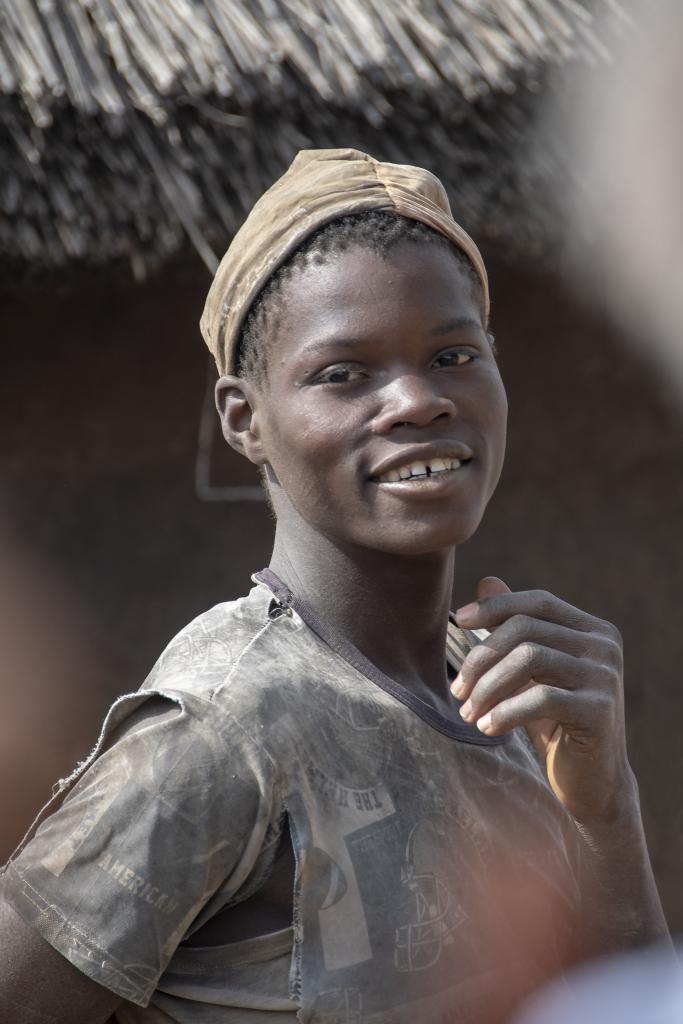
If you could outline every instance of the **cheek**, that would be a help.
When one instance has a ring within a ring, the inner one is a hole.
[[[291,401],[287,416],[278,416],[264,432],[264,452],[281,485],[292,499],[297,496],[312,505],[324,504],[328,494],[338,486],[353,468],[353,460],[349,452],[348,435],[348,420],[344,420],[344,412],[336,409],[322,414],[319,409],[313,413],[304,405],[292,405]]]
[[[482,386],[478,400],[480,407],[484,412],[484,418],[486,423],[487,431],[493,436],[504,441],[507,429],[508,404],[506,391],[496,365],[493,364],[482,382]]]
[[[496,366],[492,364],[479,379],[477,388],[471,392],[471,403],[460,405],[462,417],[466,423],[469,419],[478,434],[485,462],[488,498],[493,491],[501,473],[506,448],[508,403],[506,393]]]
[[[507,438],[507,425],[508,405],[506,393],[501,381],[489,398],[490,420],[491,424],[492,470],[491,491],[495,488],[501,473],[505,454]]]
[[[492,403],[493,417],[498,444],[502,454],[504,453],[507,435],[508,404],[506,393],[501,384]]]

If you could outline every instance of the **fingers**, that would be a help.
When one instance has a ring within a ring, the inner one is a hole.
[[[481,643],[469,652],[452,687],[453,694],[461,700],[468,698],[479,679],[517,647],[524,644],[533,644],[557,650],[574,657],[601,660],[599,649],[604,645],[591,634],[529,617],[525,615],[515,615],[500,626]]]
[[[461,708],[461,716],[467,720],[477,720],[494,706],[512,694],[537,682],[548,683],[556,687],[571,690],[578,688],[586,674],[587,665],[572,656],[542,645],[528,642],[519,645],[499,661],[478,680],[469,698]]]
[[[515,694],[497,705],[477,720],[477,727],[488,736],[498,735],[517,727],[548,719],[562,723],[573,730],[588,730],[599,712],[601,700],[598,696],[585,696],[581,699],[568,691],[546,684],[536,683],[522,692]]]
[[[482,716],[515,693],[527,690],[539,683],[555,689],[578,693],[594,691],[603,693],[611,699],[619,696],[622,676],[620,654],[613,646],[595,645],[596,657],[576,656],[572,649],[585,635],[540,623],[536,636],[542,636],[554,642],[545,644],[530,639],[516,644],[512,630],[499,643],[498,634],[502,627],[482,644],[470,651],[452,688],[455,696],[465,701],[460,710],[461,717],[468,721],[478,721]],[[604,657],[605,650],[611,657]]]
[[[510,589],[500,578],[491,576],[481,579],[477,585],[476,590],[476,595],[478,599],[483,599],[500,594],[511,593]]]
[[[451,688],[456,697],[464,701],[460,713],[466,721],[475,721],[484,732],[493,720],[497,730],[514,715],[536,714],[540,717],[551,717],[568,706],[565,701],[575,693],[590,704],[591,694],[600,694],[612,700],[619,695],[622,675],[622,649],[618,631],[611,625],[586,613],[543,591],[510,592],[502,580],[488,576],[477,585],[477,601],[458,612],[456,617],[459,625],[493,630],[486,640],[469,651]],[[545,704],[540,711],[536,703],[542,699]]]
[[[615,629],[603,621],[580,610],[545,591],[537,590],[518,592],[500,592],[492,593],[493,587],[489,582],[497,578],[489,577],[480,583],[486,583],[486,593],[473,602],[459,609],[456,613],[457,624],[464,628],[477,629],[493,629],[514,615],[523,615],[563,625],[570,628],[588,631],[610,628]]]

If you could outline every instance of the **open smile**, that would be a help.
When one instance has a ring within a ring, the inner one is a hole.
[[[402,484],[410,486],[420,486],[429,481],[437,482],[435,478],[445,481],[470,461],[469,459],[434,458],[428,461],[415,461],[387,471],[372,480],[378,484]]]
[[[403,492],[431,491],[438,489],[454,480],[472,461],[473,453],[470,447],[455,441],[421,446],[415,446],[401,453],[397,453],[376,467],[375,471],[370,478],[371,484]]]

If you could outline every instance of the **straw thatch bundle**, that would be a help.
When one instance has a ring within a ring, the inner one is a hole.
[[[601,56],[588,0],[53,0],[0,0],[0,251],[6,264],[57,267],[78,259],[97,264],[126,257],[140,276],[191,240],[209,267],[259,192],[279,174],[299,147],[356,145],[387,159],[419,161],[439,172],[449,184],[458,215],[478,234],[533,239],[537,231],[523,198],[535,185],[516,167],[537,90],[548,65],[575,57],[589,59]]]

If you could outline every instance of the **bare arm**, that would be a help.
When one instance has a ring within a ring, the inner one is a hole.
[[[633,794],[624,794],[623,806],[609,821],[575,822],[584,842],[582,890],[584,894],[584,952],[589,956],[612,950],[664,941],[673,950],[649,858],[641,817],[636,783],[633,779]]]
[[[88,978],[51,946],[4,901],[0,899],[0,1021],[11,1021],[15,1024],[104,1024],[122,1001],[118,996]]]

